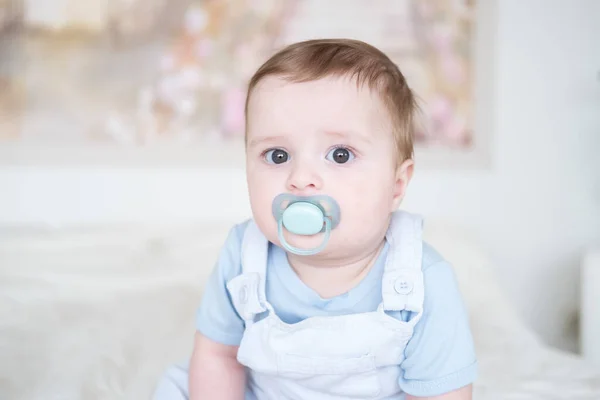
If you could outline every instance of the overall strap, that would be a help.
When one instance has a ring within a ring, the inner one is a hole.
[[[397,210],[393,215],[386,237],[389,244],[389,248],[384,271],[382,286],[383,309],[387,311],[399,311],[404,310],[421,313],[423,308],[424,294],[422,267],[422,239],[423,221],[420,216]]]
[[[267,311],[268,307],[265,292],[268,251],[269,242],[252,219],[246,226],[242,242],[241,251],[242,274],[236,277],[227,283],[227,287],[237,312],[245,321],[247,325],[251,324],[257,314]]]

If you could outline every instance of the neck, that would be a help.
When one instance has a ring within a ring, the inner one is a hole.
[[[374,247],[365,252],[350,259],[346,258],[342,259],[335,258],[323,259],[314,256],[310,257],[303,257],[288,253],[288,260],[292,268],[303,282],[317,293],[323,298],[331,298],[343,294],[354,287],[368,274],[378,257],[384,245],[385,240],[383,240]]]

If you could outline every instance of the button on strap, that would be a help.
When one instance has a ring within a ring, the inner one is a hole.
[[[258,273],[246,273],[236,277],[227,283],[227,288],[229,292],[236,310],[241,317],[246,321],[252,321],[256,315],[267,310],[265,306],[262,304],[259,293],[261,278]]]

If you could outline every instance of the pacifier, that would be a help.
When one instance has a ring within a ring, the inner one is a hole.
[[[336,201],[327,195],[299,196],[284,193],[275,197],[272,204],[272,212],[278,224],[278,236],[282,246],[289,252],[299,255],[313,255],[318,253],[324,249],[330,237],[331,230],[335,228],[339,223],[340,219],[340,208]],[[303,249],[292,246],[286,241],[283,234],[284,229],[292,233],[298,235],[308,236],[323,232],[324,236],[322,243],[318,246],[311,249]]]

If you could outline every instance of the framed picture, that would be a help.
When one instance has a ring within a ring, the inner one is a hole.
[[[419,98],[423,118],[416,139],[416,158],[424,167],[487,167],[493,120],[493,42],[494,14],[491,1],[459,0],[380,0],[368,3],[362,0],[201,0],[48,0],[44,3],[22,0],[0,0],[0,63],[0,164],[23,164],[173,166],[182,165],[243,166],[244,107],[246,84],[253,73],[271,54],[291,42],[320,37],[345,37],[363,40],[380,48],[397,63]]]

